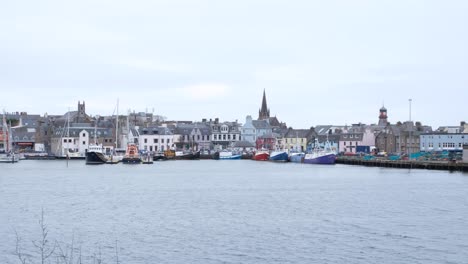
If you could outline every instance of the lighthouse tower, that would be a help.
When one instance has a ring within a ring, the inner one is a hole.
[[[380,110],[379,121],[378,125],[383,127],[387,125],[388,123],[387,109],[383,106],[382,107]]]

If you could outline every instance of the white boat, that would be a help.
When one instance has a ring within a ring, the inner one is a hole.
[[[222,160],[237,160],[241,159],[241,154],[236,154],[231,151],[222,151],[220,152],[219,153],[219,159]]]

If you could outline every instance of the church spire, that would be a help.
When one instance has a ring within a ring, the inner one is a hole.
[[[269,119],[270,117],[270,110],[267,108],[266,93],[264,88],[262,104],[260,111],[259,109],[259,115],[258,120]]]

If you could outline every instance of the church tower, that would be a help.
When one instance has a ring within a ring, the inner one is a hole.
[[[264,90],[262,104],[261,109],[259,111],[259,115],[258,120],[262,120],[269,119],[270,117],[270,111],[267,107],[267,105],[265,89]]]
[[[85,102],[83,100],[83,103],[80,103],[80,100],[78,103],[78,109],[75,122],[80,123],[81,123],[85,122],[86,116],[85,106]]]
[[[382,107],[380,110],[379,121],[378,125],[381,126],[386,126],[388,123],[387,109],[383,106]]]

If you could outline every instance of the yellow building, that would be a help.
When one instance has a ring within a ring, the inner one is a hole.
[[[304,152],[306,149],[308,140],[312,138],[313,137],[315,132],[312,128],[310,129],[294,129],[290,128],[284,137],[284,144],[285,148],[291,150],[296,151],[300,151]]]

